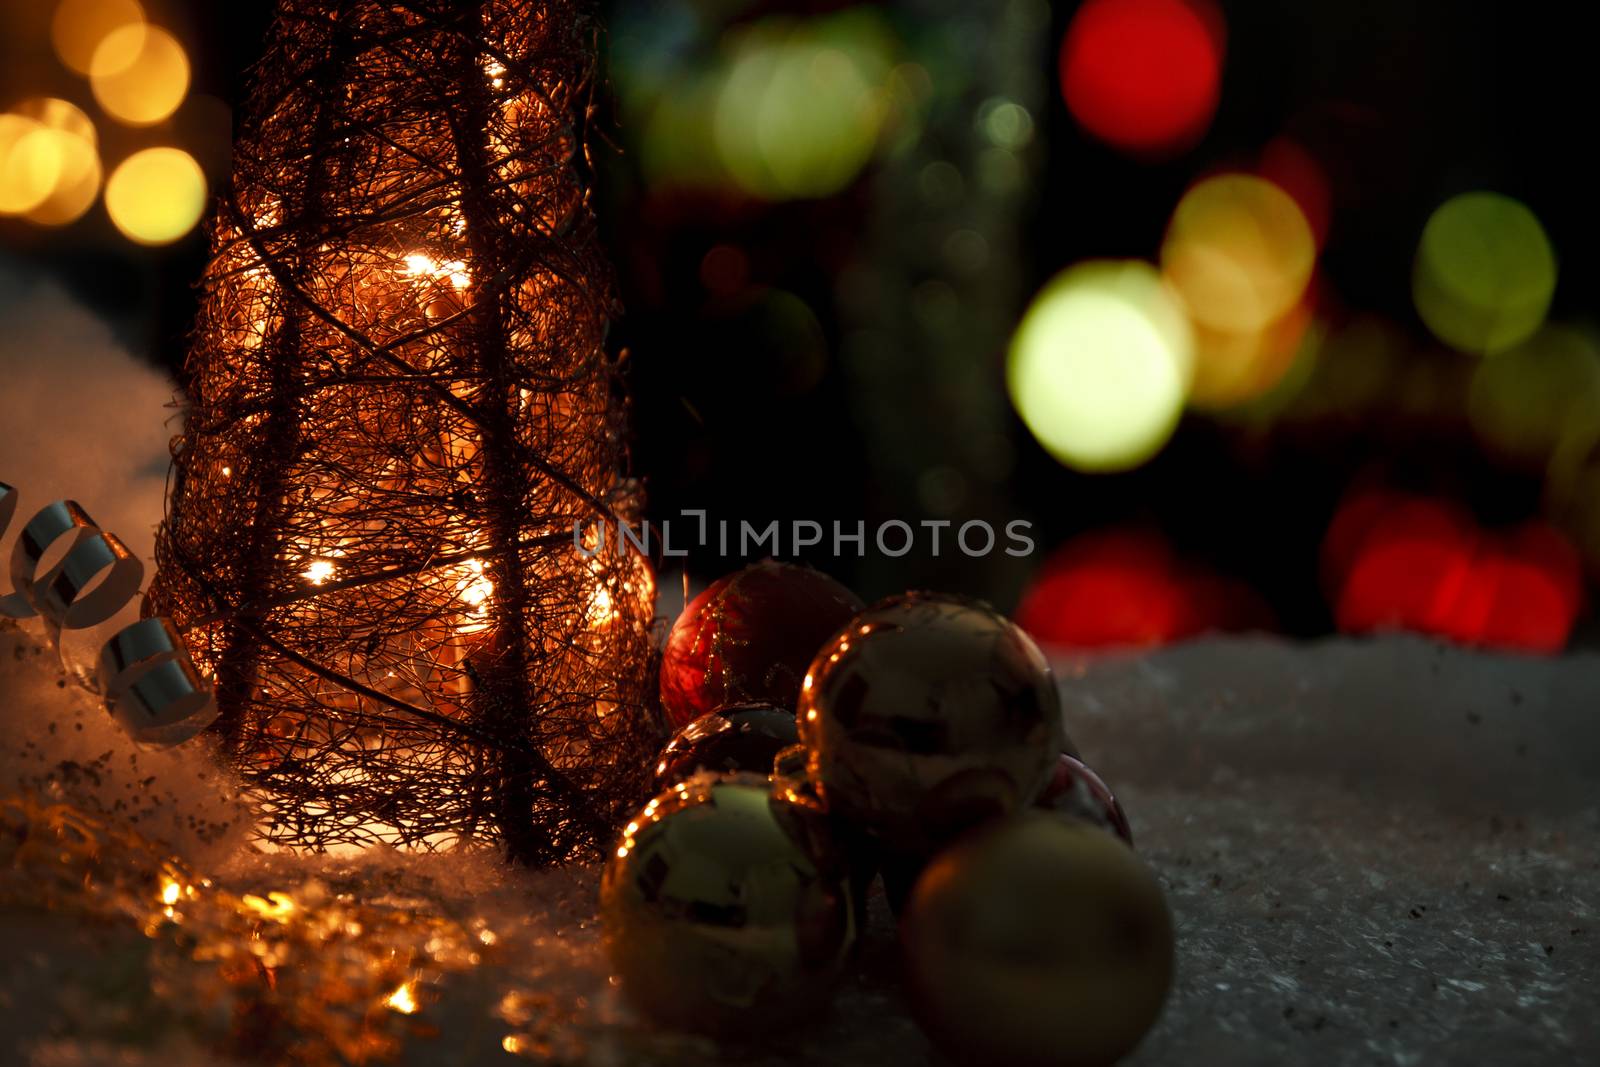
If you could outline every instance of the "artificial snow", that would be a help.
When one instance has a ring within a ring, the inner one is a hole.
[[[1161,1022],[1129,1062],[1137,1064],[1539,1064],[1595,1061],[1600,1046],[1600,658],[1584,653],[1553,660],[1492,656],[1396,637],[1295,645],[1266,638],[1212,639],[1138,656],[1058,663],[1073,739],[1126,803],[1140,852],[1162,877],[1178,922],[1178,979]],[[596,871],[535,873],[507,868],[490,855],[319,857],[255,854],[235,836],[237,805],[201,747],[152,756],[124,742],[90,699],[58,686],[47,655],[15,628],[0,628],[0,703],[11,731],[0,790],[31,786],[124,812],[239,893],[315,885],[480,923],[493,934],[478,966],[425,984],[400,1063],[436,1065],[502,1064],[527,1059],[604,1065],[728,1063],[895,1064],[938,1062],[905,1010],[891,919],[878,895],[855,968],[828,1017],[759,1049],[720,1048],[702,1038],[658,1033],[633,1020],[608,978],[594,912]],[[230,1063],[145,987],[146,939],[134,930],[94,929],[59,916],[14,910],[0,916],[0,1017],[6,1019],[0,1061],[45,1065]],[[59,771],[64,761],[99,767],[98,777]],[[154,777],[135,806],[124,784]]]

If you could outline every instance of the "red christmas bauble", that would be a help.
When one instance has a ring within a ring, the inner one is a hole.
[[[763,701],[794,709],[805,672],[820,647],[865,607],[864,602],[844,586],[817,570],[768,560],[753,565],[714,583],[690,603],[669,632],[663,656],[660,678],[661,705],[674,730],[719,707],[734,702]]]

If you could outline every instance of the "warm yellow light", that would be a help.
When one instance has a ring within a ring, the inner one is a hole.
[[[56,141],[48,136],[39,136],[48,132],[35,120],[20,115],[0,113],[0,215],[19,215],[28,213],[41,205],[52,195],[61,174],[62,162]]]
[[[193,229],[202,214],[206,198],[206,182],[202,170],[193,158],[179,149],[162,147],[142,150],[127,158],[115,169],[105,185],[105,205],[112,221],[125,236],[142,245],[162,245],[177,240]]]
[[[612,597],[607,589],[601,587],[596,589],[593,601],[591,605],[589,619],[591,626],[602,626],[613,620],[616,614]]]
[[[465,602],[474,609],[480,609],[492,596],[494,589],[492,582],[484,576],[484,564],[479,560],[474,559],[467,562],[468,575],[458,582],[458,591]]]
[[[13,114],[36,124],[13,146],[11,155],[21,179],[14,188],[19,200],[33,200],[32,206],[18,212],[36,224],[53,226],[69,224],[82,216],[92,205],[99,191],[102,172],[97,147],[97,133],[89,117],[65,99],[37,98],[18,105]]]
[[[323,560],[315,560],[303,573],[304,577],[314,585],[322,585],[335,573],[335,566],[331,561]]]
[[[268,893],[266,897],[253,894],[245,894],[239,899],[242,909],[250,912],[265,920],[280,923],[286,923],[296,911],[294,900],[284,893],[275,891]]]
[[[1237,333],[1213,330],[1201,325],[1196,326],[1196,364],[1189,399],[1190,406],[1198,409],[1223,410],[1251,401],[1271,391],[1285,378],[1301,353],[1312,323],[1312,309],[1303,301],[1285,315],[1261,330]]]
[[[1168,280],[1184,300],[1193,319],[1211,329],[1236,334],[1258,333],[1289,312],[1304,294],[1313,271],[1317,246],[1310,226],[1295,200],[1273,183],[1247,174],[1225,174],[1199,182],[1184,195],[1173,215],[1161,252],[1161,266]]]
[[[419,1005],[415,997],[413,981],[404,982],[390,994],[384,1002],[388,1008],[402,1014],[415,1014],[419,1009]]]
[[[46,128],[57,130],[93,144],[97,143],[97,134],[92,121],[82,110],[67,100],[51,97],[38,97],[23,102],[12,109],[14,113],[32,119]]]
[[[429,256],[417,252],[404,257],[406,275],[418,277],[428,277],[438,280],[448,280],[454,289],[462,290],[470,286],[471,278],[470,273],[464,261],[454,260],[441,263]]]
[[[1173,432],[1184,404],[1194,365],[1194,337],[1181,303],[1152,266],[1139,262],[1093,262],[1077,266],[1052,279],[1032,301],[1014,335],[1008,357],[1007,384],[1015,408],[1036,439],[1062,463],[1083,471],[1116,471],[1138,466],[1161,448]]]
[[[171,880],[166,880],[162,888],[160,901],[169,908],[177,903],[181,894],[182,888],[178,882]]]
[[[127,125],[138,126],[152,125],[168,118],[182,102],[189,86],[190,65],[182,45],[170,33],[160,28],[140,23],[121,26],[105,36],[93,53],[89,73],[91,88],[97,101],[106,112]]]
[[[456,574],[455,593],[467,607],[466,617],[459,626],[459,632],[463,634],[481,633],[488,628],[488,617],[487,606],[494,593],[494,584],[485,574],[485,566],[481,560],[472,559],[453,569]]]
[[[61,0],[56,8],[51,27],[51,38],[58,56],[67,67],[80,74],[89,74],[95,50],[109,34],[122,27],[144,24],[145,12],[135,0]]]

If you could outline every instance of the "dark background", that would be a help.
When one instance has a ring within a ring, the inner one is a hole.
[[[1111,476],[1076,475],[1043,453],[1005,404],[997,426],[1010,452],[956,495],[915,491],[905,475],[924,450],[937,467],[938,419],[921,428],[884,393],[862,394],[840,360],[849,333],[850,267],[893,253],[878,221],[898,179],[877,162],[830,198],[769,203],[729,190],[659,188],[639,166],[639,127],[621,106],[605,114],[613,143],[598,145],[603,222],[628,311],[613,334],[631,352],[635,471],[646,480],[655,519],[695,507],[732,520],[921,518],[964,513],[1032,519],[1042,553],[1078,531],[1137,520],[1161,529],[1186,557],[1251,584],[1290,633],[1317,634],[1331,627],[1316,571],[1317,550],[1337,502],[1354,479],[1373,477],[1465,500],[1486,523],[1509,523],[1540,512],[1541,478],[1484,455],[1459,412],[1463,358],[1432,343],[1411,305],[1410,273],[1418,235],[1431,210],[1455,192],[1490,187],[1532,206],[1551,235],[1561,266],[1552,319],[1584,323],[1596,285],[1597,213],[1587,153],[1593,46],[1565,5],[1378,0],[1311,0],[1296,4],[1222,3],[1229,39],[1220,108],[1208,133],[1195,148],[1163,163],[1130,159],[1084,135],[1066,111],[1057,87],[1056,52],[1075,4],[1061,3],[1010,48],[1038,88],[1033,141],[1018,153],[1026,179],[1001,224],[1017,241],[1016,282],[983,289],[979,312],[1012,322],[1040,283],[1083,257],[1153,257],[1174,203],[1195,178],[1224,167],[1250,165],[1265,143],[1286,133],[1315,155],[1330,180],[1332,223],[1320,265],[1318,318],[1332,331],[1361,318],[1382,322],[1420,370],[1390,392],[1427,392],[1417,404],[1368,406],[1314,419],[1188,416],[1165,451],[1135,472]],[[40,231],[0,222],[0,242],[58,278],[113,320],[135,350],[177,369],[195,304],[192,287],[207,254],[198,234],[167,249],[143,250],[116,239],[99,208],[67,231]],[[605,5],[611,43],[626,39],[670,51],[684,70],[708,61],[724,28],[781,15],[818,16],[853,4],[667,0],[654,4],[623,0]],[[238,107],[270,15],[266,0],[151,6],[191,49],[197,91]],[[1007,568],[946,559],[835,558],[826,551],[810,559],[871,597],[910,584],[931,584],[990,597],[1010,608],[1036,560]],[[913,52],[920,42],[997,32],[985,5],[906,1],[877,8]],[[705,254],[720,244],[743,254],[746,280],[724,293],[706,282]],[[1003,335],[964,353],[993,394],[1001,396]],[[798,296],[820,326],[774,318],[756,298],[770,286]],[[710,548],[689,559],[689,574],[701,583],[737,565]],[[35,59],[12,62],[0,89],[38,92]],[[899,466],[878,463],[885,439],[898,440]],[[213,145],[205,161],[216,184],[226,156]],[[964,107],[989,94],[980,81],[965,88]],[[805,365],[799,387],[788,361]]]

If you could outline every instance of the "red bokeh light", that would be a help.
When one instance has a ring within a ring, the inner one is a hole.
[[[1470,645],[1529,652],[1556,653],[1565,647],[1582,605],[1582,580],[1579,556],[1566,538],[1547,523],[1532,520],[1508,531],[1484,531],[1466,509],[1453,502],[1370,489],[1350,495],[1339,509],[1324,541],[1323,572],[1341,632],[1357,634],[1396,629],[1411,630]]]
[[[1272,614],[1262,599],[1245,584],[1184,563],[1158,532],[1133,527],[1082,534],[1057,550],[1043,565],[1018,607],[1017,622],[1043,644],[1064,648],[1146,647],[1163,645],[1207,632],[1273,628]]]
[[[1317,247],[1321,248],[1325,243],[1331,219],[1331,194],[1328,177],[1316,157],[1295,141],[1280,137],[1268,143],[1262,150],[1257,171],[1260,176],[1271,181],[1294,199],[1311,227]]]
[[[1192,146],[1208,128],[1219,101],[1224,32],[1222,16],[1211,0],[1087,0],[1075,15],[1062,42],[1060,68],[1063,96],[1074,117],[1093,135],[1128,152],[1144,155],[1169,154]]]

